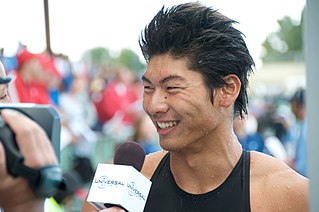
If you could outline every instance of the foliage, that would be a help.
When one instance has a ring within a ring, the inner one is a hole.
[[[297,23],[289,17],[285,16],[280,20],[278,20],[279,30],[268,35],[266,39],[262,44],[265,51],[265,54],[261,57],[263,62],[286,61],[302,61],[303,59],[303,19],[301,18],[300,22]]]
[[[137,74],[140,74],[141,71],[144,71],[145,67],[145,64],[140,62],[139,56],[132,51],[133,50],[127,49],[122,49],[118,58],[115,59],[115,61],[122,65],[131,69],[135,71],[136,71]]]
[[[118,65],[123,66],[133,71],[138,74],[142,71],[144,71],[145,65],[146,64],[141,63],[139,57],[136,53],[129,49],[122,49],[118,55],[112,54],[111,54],[109,49],[102,47],[96,47],[85,52],[83,56],[83,60],[89,67],[92,73],[93,72],[97,72],[102,66],[107,65]]]

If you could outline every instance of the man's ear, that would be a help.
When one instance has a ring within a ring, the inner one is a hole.
[[[227,108],[233,105],[239,94],[241,87],[241,82],[237,75],[233,74],[226,75],[226,76],[222,78],[224,79],[226,83],[220,90],[220,97],[219,101],[221,106]]]

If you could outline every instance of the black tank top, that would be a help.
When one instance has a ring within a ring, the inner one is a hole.
[[[151,189],[145,207],[144,212],[221,212],[250,212],[250,191],[249,187],[250,159],[250,153],[244,150],[239,160],[231,173],[225,181],[217,188],[205,194],[191,194],[184,191],[177,186],[170,170],[170,158],[168,152],[161,161],[154,173],[151,179],[152,183]]]

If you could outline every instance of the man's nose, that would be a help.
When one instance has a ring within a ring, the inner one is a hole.
[[[154,91],[153,94],[149,95],[146,99],[145,104],[148,113],[152,115],[155,115],[160,113],[164,113],[168,111],[168,102],[167,95],[165,92],[159,91]]]

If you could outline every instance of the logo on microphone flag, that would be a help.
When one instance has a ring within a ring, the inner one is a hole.
[[[97,167],[93,181],[90,190],[87,201],[95,207],[100,210],[108,207],[111,205],[115,205],[120,206],[131,212],[138,212],[143,211],[148,195],[151,186],[151,182],[133,167],[128,165],[121,165],[107,164],[99,163]]]

